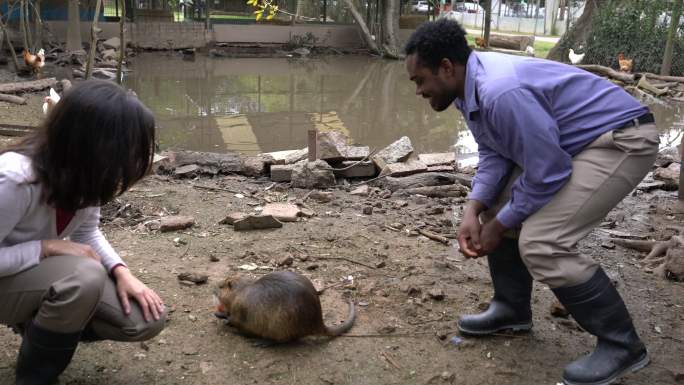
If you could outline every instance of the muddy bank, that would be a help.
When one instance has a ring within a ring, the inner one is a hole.
[[[550,315],[553,297],[547,288],[536,284],[533,296],[534,328],[531,334],[460,339],[454,325],[460,313],[481,310],[490,298],[491,289],[485,260],[465,261],[453,248],[412,231],[420,222],[449,231],[463,206],[459,198],[429,198],[422,196],[351,195],[346,188],[330,188],[327,194],[310,194],[310,190],[273,186],[271,180],[234,175],[180,179],[167,176],[150,176],[104,209],[103,230],[111,242],[142,280],[159,291],[171,309],[168,326],[160,336],[143,344],[101,342],[81,346],[63,379],[64,384],[203,384],[207,383],[264,384],[520,384],[557,382],[564,364],[592,348],[592,338],[578,328],[573,320]],[[653,365],[622,380],[621,384],[674,383],[684,375],[680,354],[684,346],[684,286],[649,273],[641,266],[642,253],[607,244],[608,231],[656,238],[670,224],[683,222],[684,210],[676,201],[674,192],[656,191],[648,193],[637,191],[610,213],[604,224],[580,244],[581,250],[597,258],[614,278],[653,357]],[[324,287],[352,277],[352,281],[332,288],[322,295],[325,323],[338,324],[346,315],[346,297],[354,298],[359,314],[349,336],[332,340],[314,339],[272,348],[256,348],[248,338],[234,334],[213,316],[211,293],[214,285],[228,274],[240,273],[258,276],[278,269],[294,269]],[[276,229],[238,232],[221,222],[231,211],[251,212],[272,202],[296,204],[300,200],[314,213]],[[13,366],[20,339],[8,329],[1,329],[0,384],[13,384]],[[193,216],[195,224],[186,230],[161,232],[145,224],[172,215]],[[182,272],[208,275],[208,284],[188,285],[177,278]]]

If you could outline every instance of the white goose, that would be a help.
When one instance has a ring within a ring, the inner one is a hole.
[[[583,59],[585,55],[586,54],[575,54],[574,50],[573,49],[569,49],[569,53],[568,56],[572,64],[580,64]]]
[[[43,107],[43,111],[46,116],[52,108],[59,102],[61,98],[59,94],[52,88],[50,88],[49,95],[50,96],[45,97]]]

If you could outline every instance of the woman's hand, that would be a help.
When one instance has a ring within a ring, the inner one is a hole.
[[[41,243],[42,254],[41,259],[53,256],[70,255],[91,258],[101,263],[101,258],[94,250],[91,246],[79,243],[57,239],[52,239],[50,240],[42,240]]]
[[[163,300],[151,289],[135,277],[132,274],[128,268],[122,265],[115,267],[112,273],[116,279],[117,293],[121,302],[125,314],[129,316],[131,309],[129,298],[135,299],[140,306],[143,312],[143,316],[146,322],[150,321],[151,317],[158,321],[164,310]]]

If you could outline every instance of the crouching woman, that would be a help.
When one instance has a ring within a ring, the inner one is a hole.
[[[41,128],[18,144],[0,152],[0,323],[16,327],[23,335],[16,368],[17,385],[54,384],[71,360],[79,342],[96,340],[139,341],[152,338],[164,328],[166,312],[161,298],[133,275],[99,230],[100,206],[112,200],[146,175],[153,159],[155,131],[154,115],[134,96],[112,82],[85,81],[71,88],[51,112]]]

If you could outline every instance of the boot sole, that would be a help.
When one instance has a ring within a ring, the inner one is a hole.
[[[650,363],[650,359],[647,353],[644,353],[644,356],[635,363],[628,367],[618,372],[612,376],[608,379],[595,382],[575,382],[563,379],[563,384],[568,385],[608,385],[615,381],[619,377],[629,372],[633,373],[638,371],[646,366]]]
[[[532,323],[528,323],[524,324],[520,324],[506,325],[495,329],[487,330],[471,330],[463,328],[460,324],[457,324],[458,329],[461,333],[469,335],[478,336],[482,336],[489,335],[503,331],[524,332],[530,331],[532,328]]]

